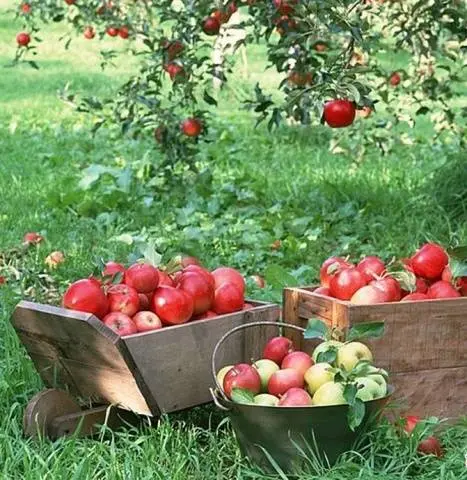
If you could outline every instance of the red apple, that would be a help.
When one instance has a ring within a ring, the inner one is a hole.
[[[218,314],[226,314],[231,313],[242,310],[244,306],[244,295],[235,284],[229,283],[224,283],[219,287],[215,289],[214,296],[214,301],[212,305],[213,310]]]
[[[200,120],[196,118],[187,118],[181,122],[180,127],[183,134],[189,137],[196,137],[200,135],[203,129],[203,126]]]
[[[202,320],[206,319],[215,318],[218,316],[215,312],[209,310],[209,311],[206,312],[200,315],[193,316],[192,320],[196,321],[197,320]]]
[[[23,240],[23,244],[27,245],[40,243],[44,240],[43,236],[35,232],[29,232],[24,235]]]
[[[193,272],[201,275],[208,283],[211,287],[213,289],[215,289],[215,281],[213,276],[209,271],[202,267],[198,265],[192,264],[190,264],[184,268],[182,273]]]
[[[223,385],[223,389],[227,397],[231,398],[232,390],[236,388],[247,390],[255,395],[259,393],[261,389],[261,380],[258,371],[252,366],[248,364],[237,364],[227,372],[224,378]]]
[[[412,415],[407,415],[409,416],[404,417],[404,430],[409,434],[411,434],[414,429],[421,419],[420,417]]]
[[[426,294],[422,293],[419,293],[415,292],[417,293],[412,293],[407,295],[401,299],[401,302],[413,301],[417,301],[428,300],[431,298]]]
[[[161,320],[164,325],[174,325],[186,323],[192,317],[194,305],[193,298],[186,292],[177,288],[167,286],[163,286],[156,289],[152,301],[152,310]]]
[[[355,292],[366,285],[366,280],[364,275],[355,267],[352,267],[341,270],[331,278],[329,287],[331,295],[336,298],[343,300],[350,300]]]
[[[306,371],[315,363],[310,356],[306,353],[301,351],[295,351],[286,355],[281,364],[281,369],[286,369],[291,368],[297,370],[300,374],[304,376]]]
[[[117,283],[122,283],[123,281],[123,274],[125,273],[125,269],[124,265],[121,264],[113,261],[110,261],[105,264],[102,274],[102,276],[107,277],[115,277],[116,274],[121,273],[121,278],[119,282]],[[110,280],[109,281],[105,283],[111,283],[111,279],[108,279]]]
[[[377,278],[383,276],[386,270],[385,264],[379,257],[373,256],[368,256],[363,259],[360,262],[357,266],[357,269],[361,271],[365,276],[367,283]]]
[[[130,34],[129,29],[127,26],[123,26],[118,29],[118,34],[122,39],[126,39],[128,38]]]
[[[278,405],[284,407],[291,407],[308,406],[312,405],[312,399],[310,395],[304,389],[300,388],[291,388],[286,391],[284,395],[281,397]]]
[[[150,306],[150,301],[147,294],[138,294],[139,300],[139,307],[140,311],[145,311],[149,310]]]
[[[97,283],[90,279],[82,279],[71,284],[65,293],[63,299],[63,307],[70,309],[90,313],[101,319],[106,315],[109,309],[109,304],[105,294]]]
[[[31,38],[29,34],[25,32],[21,32],[17,34],[16,39],[18,46],[23,47],[27,47],[29,44],[31,40]]]
[[[417,448],[417,451],[425,455],[434,455],[439,458],[441,458],[444,456],[444,452],[438,439],[433,436],[431,436],[421,441]]]
[[[124,283],[133,288],[139,293],[148,293],[154,291],[157,287],[159,283],[159,272],[154,266],[143,263],[138,263],[129,267],[126,271],[124,277]]]
[[[91,26],[87,26],[84,30],[83,34],[86,39],[90,40],[94,38],[95,36],[95,31],[93,27]]]
[[[115,27],[111,26],[109,26],[108,28],[107,26],[106,32],[109,36],[114,37],[116,37],[119,33],[119,29]]]
[[[313,289],[313,293],[322,295],[326,296],[330,296],[330,291],[328,287],[319,287],[314,290]]]
[[[389,302],[390,298],[386,292],[379,288],[373,285],[366,285],[355,292],[349,301],[353,304],[362,305],[368,305]]]
[[[136,326],[138,332],[144,332],[156,330],[162,328],[162,323],[159,318],[154,312],[150,311],[140,311],[134,315],[133,320]]]
[[[191,272],[183,272],[178,281],[177,288],[181,289],[189,294],[193,297],[194,304],[193,309],[193,314],[198,315],[202,314],[211,309],[214,299],[214,290],[213,288],[202,274],[193,271]]]
[[[353,266],[353,265],[347,262],[344,258],[338,257],[333,256],[324,261],[320,269],[320,281],[322,287],[329,287],[330,280],[332,276],[336,274],[339,270]]]
[[[138,292],[133,288],[127,285],[122,284],[118,285],[114,285],[109,288],[107,293],[109,302],[110,312],[121,312],[131,317],[137,313],[140,307],[140,302]]]
[[[193,256],[182,256],[181,261],[180,259],[181,265],[184,269],[185,268],[189,266],[197,266],[202,267],[200,260]]]
[[[461,297],[461,295],[454,287],[451,283],[440,280],[431,285],[428,290],[427,294],[429,298],[433,299],[454,298]]]
[[[280,396],[286,393],[288,389],[295,388],[303,388],[304,384],[304,377],[301,373],[294,369],[288,368],[289,369],[279,370],[273,373],[269,380],[268,385],[268,393],[276,396]]]
[[[244,278],[241,273],[234,269],[229,267],[220,267],[212,272],[212,276],[214,277],[216,289],[220,287],[225,283],[234,284],[244,295],[245,289],[245,282]]]
[[[243,310],[248,310],[254,308],[255,308],[252,304],[248,303],[244,303]]]
[[[173,287],[176,285],[175,284],[172,278],[166,272],[158,270],[159,279],[159,283],[158,286],[169,286]]]
[[[410,264],[414,273],[418,276],[432,280],[440,278],[445,268],[448,264],[449,258],[444,248],[437,244],[433,243],[427,243],[420,248],[411,259]]]
[[[218,34],[220,30],[221,24],[218,18],[211,16],[206,18],[203,21],[202,28],[205,34],[212,36]]]
[[[104,317],[103,322],[106,326],[110,328],[118,334],[118,335],[123,336],[134,334],[138,331],[136,326],[132,319],[128,316],[120,312],[112,312]]]
[[[269,340],[265,347],[263,351],[262,358],[271,360],[280,365],[285,357],[290,353],[294,351],[293,344],[291,340],[287,338],[282,336],[278,336],[273,338]]]
[[[402,290],[400,285],[397,280],[390,276],[386,276],[386,277],[370,282],[370,285],[375,287],[379,289],[385,293],[387,297],[386,301],[390,302],[399,301],[402,295]]]

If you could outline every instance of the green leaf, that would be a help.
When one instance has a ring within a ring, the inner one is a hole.
[[[332,346],[328,349],[319,353],[317,357],[317,363],[327,363],[331,364],[335,362],[337,358],[337,352],[338,348]]]
[[[146,243],[140,243],[139,248],[144,259],[148,261],[152,265],[158,267],[161,263],[162,255],[157,252],[155,248],[155,244],[152,240]]]
[[[361,323],[353,326],[349,331],[347,335],[347,341],[352,341],[357,339],[372,338],[380,338],[384,333],[384,322],[370,322],[366,323]]]
[[[448,249],[448,253],[452,260],[453,257],[454,258],[460,261],[467,261],[467,245],[463,245],[465,246],[461,246],[450,249]]]
[[[357,427],[361,425],[365,415],[365,405],[363,401],[358,398],[355,398],[354,404],[349,406],[348,415],[348,423],[351,430],[354,431]]]
[[[343,394],[345,399],[349,405],[354,405],[355,402],[358,389],[356,383],[347,383],[345,386]]]
[[[211,95],[210,96],[206,90],[205,89],[203,96],[204,101],[210,105],[217,106],[217,102]]]
[[[367,360],[359,360],[350,373],[358,377],[365,376],[369,374],[372,369],[372,363]]]
[[[231,398],[233,402],[238,403],[247,404],[254,403],[254,397],[253,393],[248,390],[237,388],[233,388],[231,394]]]
[[[450,262],[450,267],[452,274],[453,278],[457,278],[467,276],[467,261],[463,261],[459,260],[455,257],[451,257]]]
[[[273,289],[277,289],[281,290],[286,287],[291,286],[298,286],[298,280],[284,269],[284,268],[280,266],[275,264],[271,264],[266,268],[265,273],[265,277],[266,283],[272,287]]]
[[[325,340],[328,335],[330,330],[326,323],[321,320],[317,318],[309,320],[306,330],[304,333],[304,339],[320,339]]]

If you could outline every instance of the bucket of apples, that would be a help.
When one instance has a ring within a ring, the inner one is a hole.
[[[380,323],[362,324],[346,332],[346,341],[331,339],[341,333],[330,329],[320,320],[314,319],[309,321],[307,329],[281,322],[258,322],[238,326],[224,335],[215,347],[212,358],[212,371],[216,387],[210,391],[216,406],[229,416],[242,454],[266,470],[278,470],[293,473],[307,465],[316,465],[316,460],[325,465],[332,465],[341,454],[364,444],[364,432],[374,425],[395,389],[387,383],[388,372],[373,365],[373,354],[367,346],[356,339],[379,336],[385,327]],[[237,364],[224,365],[218,360],[229,358],[229,341],[238,334],[269,340],[262,345],[254,345],[257,352],[251,359],[249,351]],[[304,348],[310,352],[296,350],[290,337],[298,335],[305,337]],[[254,329],[263,330],[259,334]],[[322,339],[318,345],[316,339]]]

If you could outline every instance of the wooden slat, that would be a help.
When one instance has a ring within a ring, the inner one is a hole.
[[[395,374],[390,376],[390,383],[394,384],[396,390],[394,396],[395,402],[401,406],[400,411],[423,417],[435,416],[441,418],[454,418],[463,415],[467,415],[467,366],[453,368],[447,368],[432,370],[424,370]]]
[[[141,414],[158,414],[157,404],[135,367],[133,361],[119,336],[92,315],[60,308],[28,302],[21,302],[15,310],[12,317],[12,324],[34,363],[46,386],[65,388],[78,397],[86,397],[99,398],[104,402],[117,404]]]
[[[305,328],[306,326],[306,322],[303,317],[300,316],[299,312],[299,308],[301,304],[302,297],[299,289],[291,288],[285,288],[283,292],[283,321],[290,324]],[[297,349],[302,349],[303,336],[298,332],[286,331],[286,336],[292,340]]]
[[[375,353],[376,361],[383,367],[395,373],[411,371],[467,366],[467,299],[454,300],[392,303],[370,306],[353,306],[349,307],[350,324],[356,324],[369,321],[385,321],[385,333],[383,337],[377,340],[372,340],[367,342]]]
[[[212,401],[208,388],[214,384],[211,371],[211,358],[214,348],[221,336],[238,325],[261,318],[271,320],[279,318],[279,307],[275,305],[265,305],[248,311],[247,315],[243,312],[166,328],[152,332],[128,336],[123,339],[141,374],[145,379],[152,393],[156,397],[161,411],[167,413],[180,410]],[[236,341],[229,343],[229,347],[220,351],[219,365],[224,366],[242,361],[245,353],[245,336],[241,335]]]

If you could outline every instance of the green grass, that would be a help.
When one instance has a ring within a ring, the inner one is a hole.
[[[417,130],[418,143],[410,147],[396,142],[393,151],[383,158],[376,147],[368,147],[363,154],[357,144],[367,124],[361,120],[347,133],[331,132],[323,127],[285,127],[270,136],[263,128],[253,130],[251,116],[234,108],[247,89],[243,78],[221,96],[220,115],[210,133],[213,142],[203,147],[199,157],[200,177],[185,171],[174,184],[166,184],[158,174],[159,153],[152,149],[152,140],[122,140],[112,132],[100,132],[94,139],[88,134],[89,120],[76,114],[57,99],[56,93],[67,81],[81,94],[109,94],[128,74],[128,64],[121,60],[116,70],[100,71],[96,45],[78,39],[68,52],[56,44],[60,31],[55,26],[40,48],[40,72],[24,66],[3,69],[0,78],[0,230],[0,252],[18,246],[25,231],[41,231],[47,242],[22,256],[8,255],[9,267],[3,269],[10,282],[0,288],[0,478],[5,479],[141,479],[259,479],[268,477],[251,467],[241,458],[231,432],[211,406],[163,418],[156,428],[143,427],[116,433],[104,432],[100,439],[31,442],[22,438],[21,419],[25,405],[42,384],[7,319],[21,297],[50,302],[68,281],[90,273],[96,256],[124,260],[134,247],[115,240],[120,234],[146,232],[166,257],[182,250],[195,254],[211,267],[225,262],[239,267],[246,274],[265,271],[267,265],[275,262],[294,274],[300,282],[313,282],[322,259],[334,253],[354,256],[376,252],[386,258],[406,256],[427,238],[451,245],[467,243],[465,164],[455,146],[433,147],[430,139],[431,127],[425,124]],[[416,455],[413,444],[401,441],[389,424],[375,432],[373,446],[364,457],[349,453],[333,470],[303,474],[300,478],[337,480],[404,479],[457,480],[467,478],[464,462],[467,437],[465,422],[440,434],[447,453],[443,461]],[[119,187],[112,175],[104,176],[85,191],[78,188],[83,169],[95,164],[128,168],[129,185]],[[13,38],[19,27],[5,10],[12,2],[0,1],[0,64],[5,65],[13,56]],[[46,272],[43,258],[53,250],[65,251],[66,263],[54,272]],[[250,52],[249,80],[264,78],[259,48]],[[259,292],[250,285],[252,297],[278,298],[272,287]],[[332,154],[328,149],[331,136],[341,141],[343,153]],[[269,247],[275,239],[283,240],[278,252]],[[43,272],[51,273],[50,284],[38,276]],[[21,276],[16,281],[14,266]]]

